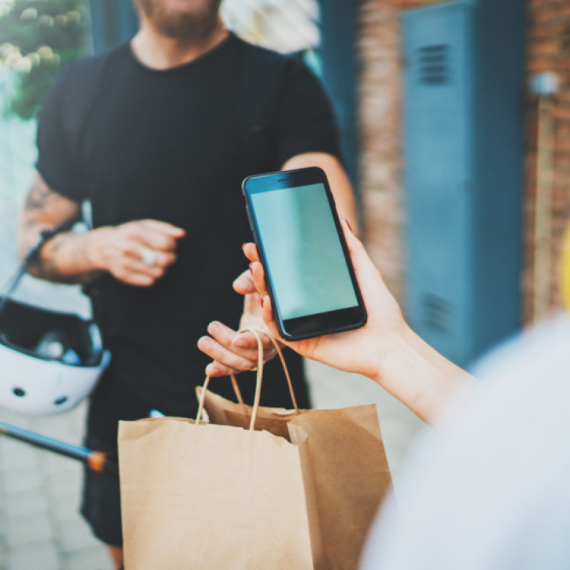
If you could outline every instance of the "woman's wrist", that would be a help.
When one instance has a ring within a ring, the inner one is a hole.
[[[373,379],[391,394],[407,406],[423,420],[430,424],[438,416],[441,410],[454,395],[464,386],[473,382],[473,378],[430,346],[406,324],[399,335],[395,335],[390,344],[379,358]]]
[[[378,351],[372,378],[377,383],[391,393],[393,392],[392,385],[397,382],[402,374],[406,364],[409,360],[411,354],[416,357],[415,343],[415,334],[405,322],[397,334],[392,334],[386,341],[381,344]]]

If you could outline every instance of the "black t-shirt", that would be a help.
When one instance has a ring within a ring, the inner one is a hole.
[[[150,288],[131,287],[106,274],[96,285],[96,315],[114,359],[104,382],[168,414],[182,415],[195,409],[194,387],[202,382],[208,358],[197,349],[197,340],[205,334],[208,323],[216,319],[237,328],[243,305],[242,298],[232,290],[232,281],[248,266],[240,247],[251,238],[241,191],[241,180],[254,173],[279,169],[290,157],[312,151],[338,155],[338,139],[330,106],[317,80],[305,66],[288,57],[281,69],[280,87],[271,103],[269,155],[257,164],[248,155],[237,118],[240,102],[241,61],[248,50],[259,50],[232,35],[221,44],[193,62],[165,71],[150,70],[137,61],[127,44],[106,55],[105,72],[96,88],[97,95],[73,140],[63,126],[70,94],[68,76],[65,71],[46,99],[39,121],[37,169],[53,190],[77,202],[87,199],[92,203],[94,228],[148,218],[165,221],[186,229],[186,236],[179,241],[177,262]],[[265,382],[264,400],[267,405],[290,405],[282,377]],[[219,380],[213,390],[227,393],[228,381]],[[307,399],[303,381],[296,383],[302,401]],[[298,378],[301,368],[293,362]]]

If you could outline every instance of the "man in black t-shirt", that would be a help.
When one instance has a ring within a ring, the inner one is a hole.
[[[86,441],[92,447],[116,453],[117,421],[139,419],[155,408],[168,415],[191,417],[196,411],[194,387],[203,382],[207,359],[196,346],[211,320],[219,320],[238,328],[243,306],[240,297],[232,291],[232,280],[244,269],[240,246],[251,238],[240,187],[246,175],[268,171],[318,165],[326,171],[341,215],[355,224],[355,208],[350,185],[339,161],[338,138],[329,104],[312,72],[293,59],[263,51],[266,64],[251,72],[262,86],[265,72],[277,88],[267,93],[265,121],[253,129],[264,141],[252,155],[241,118],[245,99],[243,61],[263,50],[244,42],[223,28],[218,17],[219,0],[136,0],[142,28],[132,41],[104,55],[74,64],[65,71],[49,92],[39,120],[37,171],[22,215],[19,242],[22,255],[37,239],[40,232],[78,214],[82,201],[92,202],[93,229],[85,234],[62,233],[48,241],[32,271],[35,276],[53,281],[84,284],[93,301],[95,314],[114,359],[91,400]],[[118,482],[100,475],[87,475],[82,512],[99,538],[109,545],[119,566],[122,555]],[[262,403],[272,406],[290,406],[286,386],[276,362],[269,363]],[[300,406],[310,405],[299,358],[288,355]],[[229,394],[228,381],[217,380],[215,391]],[[244,393],[252,395],[254,381],[243,379]],[[204,266],[211,280],[204,281]],[[224,328],[226,336],[235,332]]]

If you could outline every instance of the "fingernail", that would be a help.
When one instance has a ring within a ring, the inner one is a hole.
[[[218,326],[216,322],[211,322],[208,327],[208,330],[214,332],[217,330]]]
[[[243,244],[242,247],[242,251],[246,252],[245,251],[245,248],[247,244],[247,242]]]
[[[247,346],[247,344],[244,339],[239,338],[235,340],[233,344],[237,347],[240,348],[246,348]]]
[[[354,233],[351,226],[349,221],[346,219],[344,220],[348,227],[352,234],[353,233]]]

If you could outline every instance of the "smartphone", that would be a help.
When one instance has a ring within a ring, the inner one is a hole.
[[[331,191],[324,170],[315,167],[277,172],[248,177],[243,181],[242,189],[246,199],[246,209],[261,261],[265,269],[266,281],[279,331],[284,339],[295,341],[360,328],[366,323],[367,316]]]

